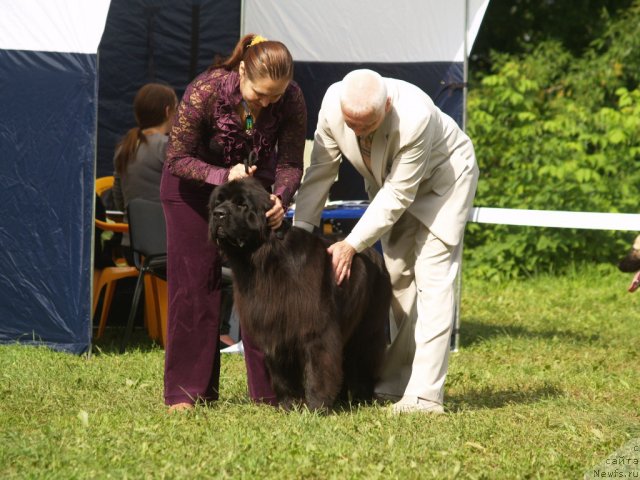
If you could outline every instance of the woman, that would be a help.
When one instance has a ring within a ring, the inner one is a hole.
[[[149,83],[140,88],[134,99],[133,107],[137,126],[129,130],[117,147],[114,162],[115,167],[113,193],[114,206],[118,210],[124,211],[130,200],[139,197],[160,202],[159,190],[163,166],[165,160],[168,136],[171,126],[171,120],[177,108],[177,97],[173,89],[168,86],[156,83]]]
[[[218,339],[220,320],[221,260],[216,246],[208,240],[208,200],[214,186],[250,175],[258,178],[272,193],[273,208],[267,212],[269,225],[276,230],[282,222],[286,209],[299,185],[302,174],[304,142],[306,127],[306,109],[301,89],[293,81],[293,63],[290,53],[282,43],[251,34],[242,37],[230,57],[215,64],[192,81],[182,98],[170,136],[167,156],[161,184],[161,197],[167,222],[169,299],[168,334],[165,356],[165,403],[173,410],[191,409],[197,400],[209,401],[218,399],[220,362]],[[245,334],[243,341],[251,399],[273,404],[277,403],[261,355]],[[257,161],[245,171],[243,161],[251,154]]]

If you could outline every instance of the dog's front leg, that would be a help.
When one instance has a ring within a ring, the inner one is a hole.
[[[306,403],[310,410],[328,411],[333,405],[340,391],[343,382],[342,361],[342,344],[337,325],[329,327],[314,339],[309,341],[305,347],[304,386]]]
[[[287,411],[293,409],[295,405],[301,403],[304,397],[304,392],[301,387],[302,373],[299,367],[280,351],[279,359],[265,354],[265,362],[271,378],[271,383],[278,400],[279,406]]]

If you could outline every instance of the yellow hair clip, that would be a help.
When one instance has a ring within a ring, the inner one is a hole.
[[[262,42],[268,41],[268,39],[259,35],[254,36],[254,37],[249,45],[249,47],[250,47]]]

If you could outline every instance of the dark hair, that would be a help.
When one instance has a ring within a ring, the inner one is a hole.
[[[157,83],[149,83],[141,87],[134,98],[133,107],[137,126],[129,130],[117,146],[117,152],[115,160],[115,170],[120,175],[124,174],[129,163],[134,160],[139,144],[147,142],[146,136],[141,132],[145,129],[160,125],[167,120],[167,106],[171,114],[176,109],[177,99],[175,91],[169,86]]]
[[[264,40],[251,46],[252,41],[257,35],[252,33],[244,36],[239,40],[230,56],[223,60],[216,60],[210,69],[223,68],[228,71],[237,70],[241,61],[244,62],[246,74],[249,80],[253,81],[259,78],[269,77],[274,80],[285,78],[289,80],[293,79],[293,60],[289,51],[285,45],[278,41]]]

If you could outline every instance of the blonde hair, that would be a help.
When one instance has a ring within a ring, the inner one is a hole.
[[[385,81],[377,72],[366,69],[359,69],[348,73],[341,82],[340,100],[342,109],[352,115],[358,117],[363,117],[375,112],[380,113],[384,111],[387,100],[387,90]]]

